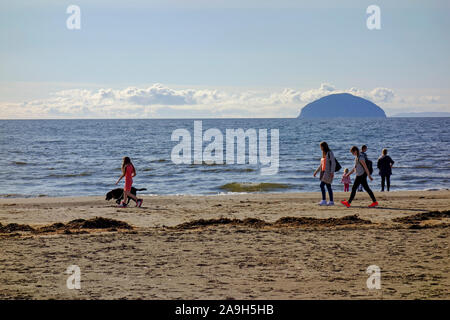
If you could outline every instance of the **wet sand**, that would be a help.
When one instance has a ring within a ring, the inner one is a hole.
[[[333,207],[318,207],[319,193],[242,194],[211,196],[144,196],[143,208],[116,208],[114,203],[99,197],[0,199],[0,298],[7,299],[301,299],[450,299],[449,258],[450,190],[376,193],[380,207],[375,209],[366,208],[370,201],[367,195],[359,193],[350,210],[338,204]],[[67,275],[65,271],[69,265],[78,265],[81,270],[81,290],[69,290],[66,285]],[[381,267],[381,290],[368,290],[366,269],[370,264]],[[102,217],[104,222],[117,220],[129,224],[131,228],[103,224],[85,225],[96,217]],[[336,203],[349,194],[336,193]],[[56,223],[60,228],[47,228]],[[31,228],[18,228],[13,223]]]

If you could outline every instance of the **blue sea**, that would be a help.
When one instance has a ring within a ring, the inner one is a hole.
[[[194,120],[147,119],[139,120],[0,120],[0,197],[76,196],[81,195],[101,195],[116,187],[114,183],[121,174],[120,168],[123,156],[129,156],[137,169],[134,186],[148,189],[142,194],[204,194],[208,195],[233,192],[234,188],[227,188],[232,182],[234,186],[263,186],[259,191],[282,192],[300,192],[319,191],[319,180],[313,177],[313,172],[319,164],[321,155],[319,145],[320,141],[327,141],[342,166],[352,168],[353,158],[349,151],[352,145],[368,145],[368,157],[375,163],[383,148],[387,148],[394,164],[391,190],[412,190],[445,189],[450,187],[450,118],[389,118],[385,119],[335,119],[331,120],[281,119],[202,119],[203,130],[216,127],[225,135],[226,129],[279,129],[279,172],[274,175],[260,175],[260,165],[250,164],[174,164],[171,160],[172,149],[178,142],[171,141],[172,132],[176,129],[187,129],[193,134]],[[380,180],[376,167],[371,184],[374,190],[379,190]],[[341,190],[340,171],[334,183],[335,189]]]

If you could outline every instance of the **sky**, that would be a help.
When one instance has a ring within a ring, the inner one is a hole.
[[[347,92],[369,99],[383,108],[388,115],[407,112],[450,112],[450,18],[450,1],[388,1],[342,0],[338,1],[200,0],[99,1],[75,0],[31,1],[0,2],[0,119],[51,118],[197,118],[230,117],[296,117],[306,104],[331,93]],[[369,30],[366,23],[370,15],[365,11],[370,4],[380,7],[380,30]],[[71,4],[80,7],[80,29],[68,29],[67,21],[71,14],[65,11]]]

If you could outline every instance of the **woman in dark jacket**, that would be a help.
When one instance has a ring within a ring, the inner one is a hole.
[[[382,154],[378,160],[377,165],[378,170],[379,168],[379,174],[381,177],[381,192],[383,192],[385,187],[385,181],[387,185],[387,191],[390,191],[390,177],[392,174],[392,167],[394,163],[394,161],[387,154],[387,149],[383,149]]]

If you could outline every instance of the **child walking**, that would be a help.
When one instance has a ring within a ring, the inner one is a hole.
[[[141,207],[143,201],[142,199],[138,199],[136,196],[131,193],[131,189],[133,181],[132,178],[137,175],[136,174],[136,170],[129,157],[124,157],[121,169],[122,169],[122,174],[117,181],[116,186],[124,176],[125,178],[124,193],[124,197],[122,203],[118,206],[121,207],[127,207],[127,203],[128,197],[132,198],[136,203],[136,207]]]
[[[351,182],[351,179],[349,175],[348,176],[349,169],[347,168],[345,168],[341,181],[344,185],[344,192],[349,192],[349,186]]]

